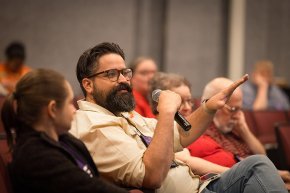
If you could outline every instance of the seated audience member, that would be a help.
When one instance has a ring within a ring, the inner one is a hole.
[[[221,173],[225,171],[230,167],[231,167],[237,162],[234,156],[231,152],[226,151],[217,143],[210,137],[206,135],[201,135],[198,139],[191,144],[182,152],[176,153],[176,158],[186,162],[196,174],[202,175],[206,173],[212,172],[217,173]],[[191,86],[189,82],[182,76],[175,74],[158,72],[151,81],[151,90],[159,89],[164,90],[170,90],[180,95],[182,100],[179,112],[185,117],[189,116],[193,110],[192,105],[193,107],[191,92]],[[152,110],[156,115],[158,119],[157,103],[151,100]],[[192,156],[189,161],[187,158],[191,155]],[[187,153],[189,149],[190,155]]]
[[[134,60],[130,66],[133,72],[133,76],[131,80],[132,85],[133,89],[133,97],[134,95],[136,105],[135,106],[135,111],[139,113],[141,115],[145,117],[154,118],[154,116],[151,110],[149,102],[149,98],[151,97],[151,93],[149,93],[149,82],[150,80],[154,75],[157,71],[157,66],[153,59],[150,58],[140,57],[135,60]]]
[[[213,192],[233,192],[237,193],[244,192],[286,192],[284,185],[274,166],[267,157],[258,155],[252,156],[240,162],[225,172],[216,181],[208,180],[201,183],[200,177],[192,174],[188,166],[174,158],[174,152],[180,151],[200,136],[211,122],[216,110],[222,108],[228,100],[235,89],[247,80],[247,76],[243,77],[205,102],[195,111],[187,117],[193,128],[187,132],[183,131],[174,123],[174,117],[181,104],[181,99],[179,95],[171,91],[167,90],[160,93],[157,109],[159,113],[158,120],[143,117],[134,111],[135,104],[130,83],[132,76],[132,71],[126,68],[123,51],[117,44],[104,42],[86,51],[81,55],[77,65],[77,76],[85,96],[84,100],[78,101],[79,109],[76,113],[71,132],[85,142],[102,176],[117,184],[128,186],[154,188],[157,192],[172,193],[176,192],[183,193],[201,192],[206,193]]]
[[[290,106],[289,101],[286,94],[278,87],[273,83],[274,72],[274,68],[272,62],[268,61],[259,61],[255,64],[251,79],[247,83],[242,86],[243,98],[243,109],[262,110],[289,110]]]
[[[64,77],[58,73],[51,70],[38,69],[30,72],[23,76],[19,81],[13,94],[9,95],[4,104],[2,112],[2,118],[10,147],[13,153],[13,158],[9,167],[13,186],[15,193],[27,192],[34,193],[77,193],[81,192],[86,193],[91,193],[96,192],[102,193],[106,192],[108,193],[115,192],[122,193],[128,192],[105,181],[99,177],[99,173],[88,151],[83,143],[68,133],[75,112],[75,108],[72,103],[73,97],[73,93],[71,87]],[[15,132],[16,139],[13,139],[13,132]]]
[[[243,96],[241,91],[238,87],[232,95],[230,99],[227,104],[223,108],[218,110],[215,115],[213,119],[213,124],[207,129],[206,134],[213,138],[221,147],[237,156],[238,158],[243,159],[251,155],[256,154],[261,154],[266,155],[266,152],[263,146],[258,139],[254,136],[246,122],[244,114],[241,109],[242,105]],[[202,99],[210,98],[219,92],[233,83],[234,82],[226,78],[220,77],[221,78],[216,78],[211,81],[205,86],[203,94]],[[279,173],[285,182],[289,190],[290,188],[290,173],[286,171],[279,170]]]
[[[0,94],[5,96],[13,91],[18,80],[25,74],[30,70],[30,68],[24,65],[25,57],[25,49],[23,44],[22,43],[14,42],[9,45],[6,49],[5,53],[6,57],[6,61],[3,62],[5,63],[0,64]]]

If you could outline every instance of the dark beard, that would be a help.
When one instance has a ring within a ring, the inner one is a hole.
[[[93,97],[96,103],[105,108],[111,112],[115,114],[117,114],[121,112],[129,112],[135,109],[135,101],[132,93],[132,89],[129,84],[124,83],[120,83],[120,84],[109,92],[107,96],[105,96],[99,91],[98,90],[94,84],[94,88]],[[122,90],[126,90],[129,92],[123,93],[117,93]]]

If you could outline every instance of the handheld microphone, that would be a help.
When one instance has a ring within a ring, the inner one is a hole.
[[[189,131],[191,128],[191,124],[180,114],[181,113],[177,111],[174,117],[175,121],[184,129],[182,130]],[[163,90],[157,89],[152,92],[152,97],[153,101],[158,102],[160,94],[160,92]]]

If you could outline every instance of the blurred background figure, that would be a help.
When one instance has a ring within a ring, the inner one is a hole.
[[[136,111],[140,114],[145,117],[153,118],[155,117],[152,112],[150,106],[149,102],[149,98],[151,98],[151,94],[149,90],[149,82],[157,71],[157,66],[154,60],[150,58],[142,57],[140,57],[135,60],[134,60],[130,66],[133,72],[133,76],[131,80],[132,85],[133,89],[133,93],[136,103],[135,111]]]
[[[252,75],[247,83],[242,86],[243,94],[244,94],[243,101],[243,108],[247,109],[258,110],[264,110],[268,109],[279,110],[288,110],[290,106],[289,101],[287,97],[279,87],[274,84],[274,67],[271,61],[264,60],[256,62]]]
[[[26,56],[25,49],[24,45],[22,43],[18,42],[12,42],[12,43],[8,45],[5,51],[6,60],[2,63],[0,63],[0,94],[5,96],[13,91],[18,80],[25,74],[29,71],[30,71],[30,68],[25,65],[24,64]]]
[[[182,102],[179,111],[185,117],[191,114],[193,110],[192,96],[191,93],[191,85],[188,80],[184,77],[180,75],[171,73],[168,73],[158,72],[152,79],[150,82],[150,93],[151,93],[156,89],[166,90],[170,90],[180,95],[182,100]],[[157,103],[150,98],[150,103],[152,103],[152,111],[155,115],[158,114],[157,109],[156,111]]]

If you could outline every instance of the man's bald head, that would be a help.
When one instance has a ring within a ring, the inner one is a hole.
[[[233,93],[224,108],[218,110],[215,115],[213,120],[219,131],[223,133],[227,133],[232,131],[232,129],[236,126],[237,122],[237,113],[238,113],[242,106],[242,92],[240,88],[237,88]],[[202,100],[210,98],[219,92],[223,90],[232,84],[233,82],[232,80],[222,77],[218,77],[209,82],[205,87],[203,93]]]
[[[202,100],[211,98],[213,96],[224,89],[231,85],[233,82],[233,81],[227,78],[223,77],[218,77],[209,82],[205,87],[203,91],[202,98]],[[233,98],[233,95],[242,95],[241,89],[238,87],[234,92],[232,96]]]

